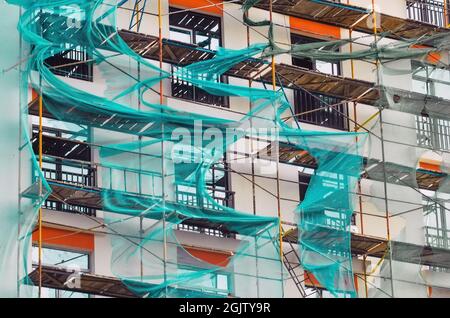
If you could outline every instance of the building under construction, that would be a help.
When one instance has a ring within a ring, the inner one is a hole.
[[[8,0],[0,4],[1,39],[0,56],[0,91],[3,105],[0,120],[0,169],[3,179],[0,195],[0,297],[116,297],[121,298],[198,297],[381,298],[414,297],[427,298],[450,297],[450,2],[446,0]]]

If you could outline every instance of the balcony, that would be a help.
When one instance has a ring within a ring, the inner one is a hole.
[[[418,21],[441,27],[445,27],[449,22],[449,14],[450,2],[447,3],[447,8],[444,7],[444,0],[407,0],[406,2],[408,18]]]
[[[172,66],[171,89],[173,97],[182,99],[201,103],[211,105],[222,107],[229,107],[229,101],[228,96],[220,96],[208,93],[208,92],[198,87],[194,86],[190,83],[178,77],[176,73],[178,69],[176,66]],[[225,80],[222,76],[221,78],[217,79],[218,82],[222,82]]]
[[[432,118],[427,116],[418,115],[416,118],[416,122],[417,144],[420,146],[436,150],[450,150],[450,121],[442,119],[436,118]]]
[[[91,59],[85,48],[77,48],[69,49],[62,52],[58,53],[53,56],[46,59],[44,63],[48,66],[52,73],[65,77],[87,81],[92,82],[93,80],[93,63],[89,61]]]
[[[181,184],[176,186],[176,198],[177,202],[185,205],[204,208],[204,209],[215,210],[222,210],[221,206],[230,207],[234,207],[234,192],[228,190],[211,187],[206,187],[207,192],[211,197],[214,200],[212,201],[207,198],[197,194],[196,188],[190,186],[186,186]]]
[[[425,229],[425,236],[427,245],[434,247],[442,248],[446,248],[446,249],[450,248],[450,230],[439,228],[428,226],[427,226],[423,229]]]
[[[342,103],[341,99],[321,94],[311,93],[297,89],[294,92],[295,113],[298,121],[335,129],[347,131],[349,126],[348,118],[347,103]]]

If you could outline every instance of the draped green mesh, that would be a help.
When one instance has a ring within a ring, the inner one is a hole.
[[[350,246],[350,229],[354,188],[361,172],[365,133],[308,131],[281,119],[292,109],[282,91],[221,83],[215,80],[239,63],[251,59],[268,64],[270,56],[287,53],[297,56],[332,61],[354,59],[387,61],[409,58],[425,58],[435,48],[411,49],[412,44],[440,43],[441,50],[448,39],[441,35],[383,46],[376,45],[349,53],[335,52],[350,41],[344,40],[298,45],[285,49],[278,48],[272,38],[272,26],[268,21],[254,22],[245,15],[257,1],[244,1],[245,22],[252,26],[271,25],[267,43],[259,43],[237,50],[219,48],[213,58],[180,67],[172,74],[134,52],[118,34],[116,20],[117,2],[104,0],[7,0],[12,4],[20,5],[23,9],[18,28],[25,41],[34,47],[28,59],[22,84],[25,88],[29,84],[42,95],[45,107],[55,119],[91,126],[97,136],[99,180],[105,224],[111,237],[111,272],[140,297],[226,297],[227,293],[222,291],[212,292],[216,273],[227,273],[233,276],[234,294],[240,297],[279,297],[283,295],[283,281],[286,277],[279,251],[279,218],[258,216],[220,204],[211,194],[206,184],[212,183],[211,167],[223,164],[223,154],[239,140],[255,137],[282,142],[311,154],[318,164],[304,199],[294,211],[282,211],[282,214],[296,213],[298,221],[298,243],[302,266],[316,277],[321,285],[335,295],[343,292],[356,297]],[[241,120],[228,120],[180,110],[170,106],[159,104],[158,83],[175,76],[213,95],[238,97],[254,106]],[[94,93],[74,86],[54,74],[44,62],[48,57],[78,46],[86,47],[96,67],[104,78],[103,91]],[[228,256],[219,264],[211,264],[193,255],[177,228],[179,224],[189,222],[213,226],[234,234],[236,238]],[[30,197],[28,217],[22,238],[29,241],[37,209],[50,191],[33,155],[34,185],[42,181],[44,191],[38,196]],[[275,134],[256,132],[252,129],[273,129]],[[28,251],[25,247],[22,254],[26,257]],[[268,211],[270,215],[276,215],[276,211]]]

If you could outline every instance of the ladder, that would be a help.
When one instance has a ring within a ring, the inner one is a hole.
[[[285,252],[283,250],[283,260],[284,264],[297,288],[302,298],[308,298],[313,296],[317,297],[321,297],[321,291],[315,285],[312,287],[306,287],[304,283],[308,278],[307,274],[304,270],[301,270],[301,266],[300,258],[297,252],[295,247],[291,241],[287,240],[289,247],[289,251]],[[294,261],[290,261],[290,257],[294,257]],[[299,273],[300,270],[302,271]]]
[[[129,29],[130,30],[131,30],[136,26],[137,26],[137,30],[135,31],[139,32],[140,26],[143,16],[146,3],[147,0],[135,0],[135,2],[130,22]]]

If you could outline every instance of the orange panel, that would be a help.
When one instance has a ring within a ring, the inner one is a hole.
[[[442,56],[440,52],[432,52],[428,54],[427,58],[427,62],[434,64],[436,64],[441,60]],[[418,45],[413,45],[410,47],[415,48],[429,48],[429,47],[424,45],[420,45],[416,44]]]
[[[421,161],[419,164],[420,168],[426,170],[436,172],[441,172],[440,166],[439,164],[435,164],[427,162],[425,162]]]
[[[39,95],[38,94],[34,89],[31,89],[32,93],[32,100],[36,99],[36,97],[37,99]]]
[[[358,282],[358,278],[356,274],[354,274],[354,280],[355,290],[357,294],[358,292],[359,286]]]
[[[206,251],[193,248],[189,248],[185,247],[185,250],[194,257],[199,259],[205,262],[216,266],[225,267],[228,265],[230,256],[229,254],[222,253],[210,251]]]
[[[289,17],[291,31],[302,31],[322,36],[330,37],[338,39],[341,39],[340,28],[338,27],[324,24],[295,17]]]
[[[304,272],[305,277],[305,281],[304,282],[305,286],[309,287],[313,287],[322,288],[321,284],[318,281],[313,274],[305,270]]]
[[[208,0],[169,0],[169,5],[184,8],[196,8],[196,10],[214,14],[218,15],[222,15],[223,13],[223,8],[222,1],[214,0],[206,1]],[[212,3],[217,4],[217,6],[212,6]]]
[[[74,249],[81,250],[94,251],[94,235],[87,233],[80,233],[73,231],[69,230],[59,229],[48,227],[43,227],[42,235],[42,239],[43,245],[48,245],[64,247]],[[36,243],[38,240],[39,231],[35,230],[32,235],[33,242]]]
[[[305,279],[304,283],[306,287],[310,287],[323,288],[321,285],[312,273],[305,271]],[[355,290],[358,291],[358,287],[357,276],[358,275],[354,274],[354,280]]]

